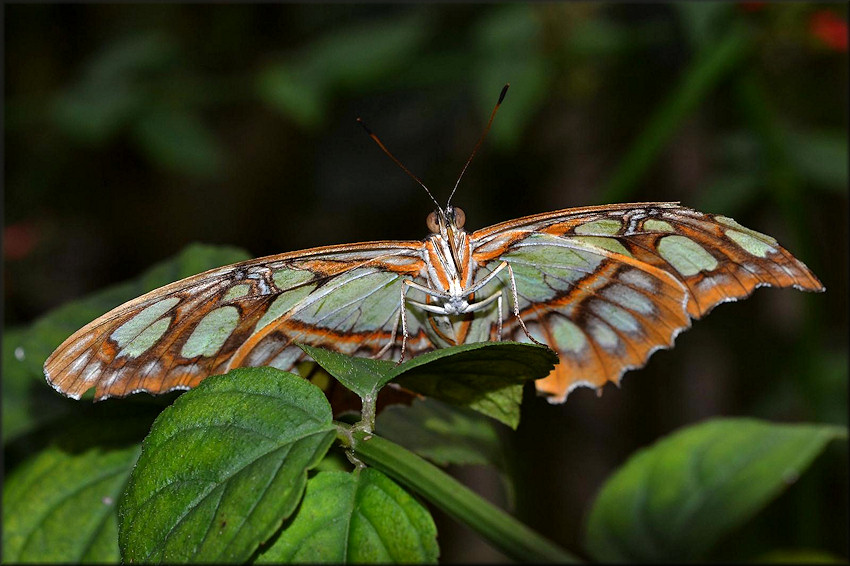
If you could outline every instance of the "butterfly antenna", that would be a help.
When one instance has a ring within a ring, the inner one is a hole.
[[[490,128],[496,114],[505,97],[510,84],[508,83],[504,85],[498,100],[492,112],[484,131],[479,139],[461,172],[451,193],[447,202],[447,209],[451,200],[451,199],[455,193],[464,174],[479,148],[483,142]]]
[[[436,205],[438,209],[442,211],[442,209],[439,204],[428,189],[421,180],[405,167],[386,147],[381,141],[376,134],[374,134],[362,120],[359,116],[356,120],[363,128],[366,132],[384,152],[388,156],[408,175],[413,179],[421,186]]]

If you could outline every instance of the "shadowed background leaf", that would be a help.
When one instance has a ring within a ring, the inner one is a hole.
[[[27,445],[46,443],[45,449],[26,459],[5,477],[3,492],[3,546],[5,562],[30,563],[115,563],[119,561],[117,503],[123,492],[141,448],[141,441],[159,411],[155,404],[132,403],[119,406],[110,402],[94,406],[88,405],[25,438]]]
[[[586,543],[588,552],[599,562],[666,562],[704,560],[708,552],[727,533],[754,515],[771,500],[799,478],[831,440],[847,441],[847,428],[806,424],[781,425],[750,419],[714,419],[679,431],[636,453],[603,487],[588,517]]]

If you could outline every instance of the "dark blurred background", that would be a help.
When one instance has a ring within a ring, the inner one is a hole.
[[[655,354],[645,370],[627,373],[620,389],[609,385],[600,399],[591,390],[577,390],[562,407],[527,395],[518,433],[504,435],[513,452],[514,511],[525,523],[578,552],[583,517],[601,483],[630,453],[670,431],[712,416],[747,415],[779,421],[847,423],[848,337],[848,76],[847,3],[680,3],[676,4],[316,5],[4,5],[5,32],[4,327],[22,325],[65,302],[131,277],[194,241],[238,245],[258,256],[328,244],[384,239],[420,239],[432,204],[424,192],[391,162],[354,122],[359,115],[443,203],[507,81],[512,85],[488,138],[464,178],[453,202],[466,210],[470,230],[526,214],[607,202],[675,200],[707,212],[721,213],[775,237],[818,274],[828,291],[811,296],[791,290],[761,290],[741,304],[724,305],[677,339],[677,348]],[[724,547],[755,554],[773,547],[817,547],[847,558],[847,445],[829,452],[794,486]],[[438,515],[443,559],[482,561],[505,559],[450,520]],[[510,504],[492,470],[453,470],[493,501]]]

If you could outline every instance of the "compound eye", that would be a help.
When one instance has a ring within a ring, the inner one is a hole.
[[[440,232],[440,229],[438,221],[438,216],[436,211],[430,213],[427,217],[426,222],[427,227],[431,232],[436,234]]]
[[[463,228],[465,221],[465,213],[462,209],[458,207],[454,207],[454,223],[457,228]]]

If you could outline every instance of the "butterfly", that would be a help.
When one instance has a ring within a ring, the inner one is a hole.
[[[110,311],[73,334],[44,363],[45,378],[57,391],[76,399],[93,387],[97,400],[145,391],[154,394],[195,387],[202,379],[242,366],[269,366],[291,371],[306,357],[298,342],[347,354],[397,360],[451,345],[497,340],[546,343],[561,358],[548,377],[535,381],[538,392],[557,404],[579,385],[598,388],[610,381],[618,383],[625,370],[642,367],[655,350],[672,347],[675,337],[719,303],[747,297],[759,286],[790,287],[810,291],[825,290],[815,275],[773,238],[750,229],[725,216],[702,213],[673,202],[618,204],[572,208],[524,217],[467,233],[465,211],[449,203],[438,207],[426,219],[431,234],[423,241],[380,241],[329,246],[259,258],[211,270],[156,289]],[[421,184],[384,146],[367,127],[367,132],[394,161]],[[485,135],[507,90],[506,84],[485,130]],[[463,172],[484,139],[482,134]]]

